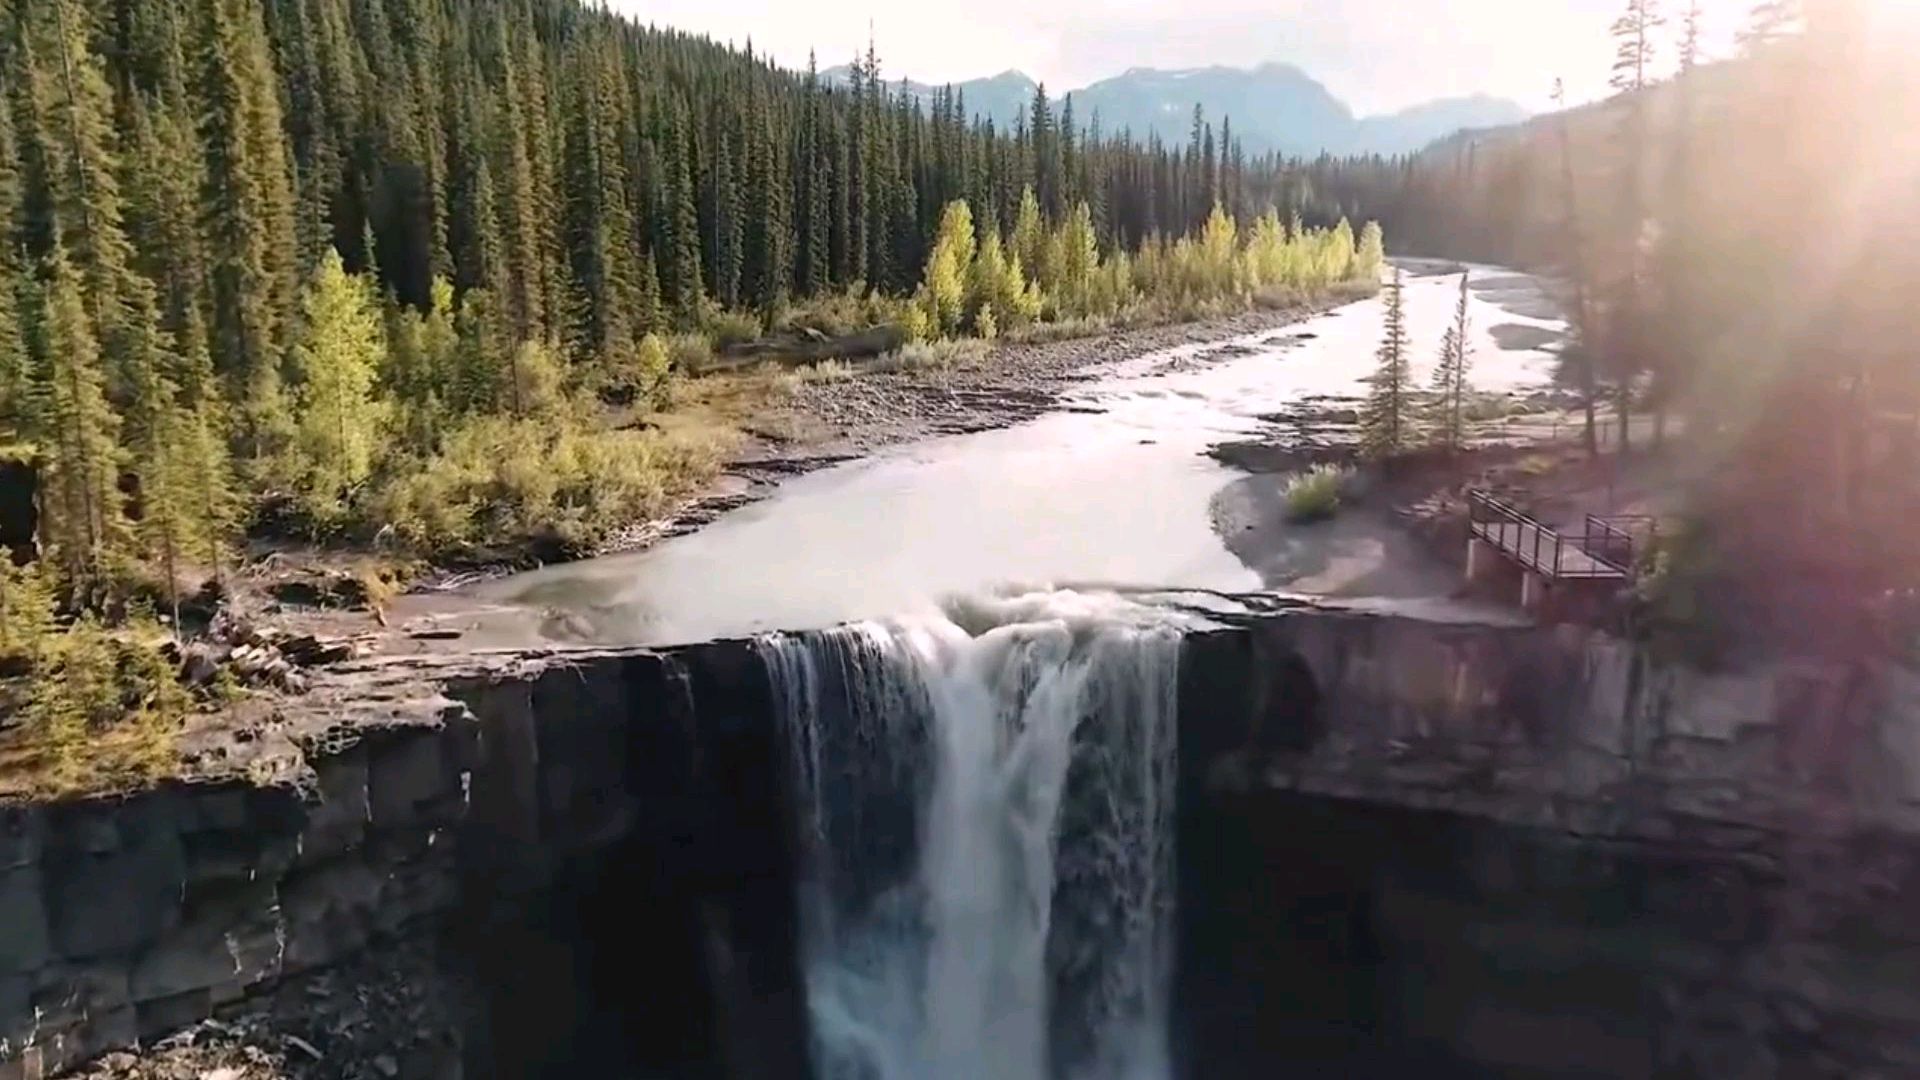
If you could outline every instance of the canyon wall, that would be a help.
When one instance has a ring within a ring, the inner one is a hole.
[[[1706,673],[1658,664],[1632,646],[1580,628],[1508,629],[1318,612],[1190,639],[1182,692],[1180,1055],[1189,1076],[1249,1075],[1256,1060],[1334,1060],[1358,1074],[1401,1075],[1413,1064],[1433,1073],[1634,1076],[1909,1075],[1919,1068],[1920,850],[1920,679],[1895,666],[1775,663],[1740,672]]]
[[[1910,974],[1919,955],[1920,680],[1899,669],[1784,664],[1720,675],[1659,666],[1627,644],[1581,630],[1488,627],[1306,608],[1190,636],[1181,669],[1175,1057],[1183,1077],[1265,1075],[1282,1064],[1326,1061],[1357,1075],[1434,1071],[1633,1075],[1898,1074],[1920,1069],[1920,992]],[[805,990],[798,970],[791,779],[763,659],[750,644],[724,642],[677,650],[451,658],[353,667],[197,760],[213,778],[121,797],[0,808],[0,1078],[27,1077],[157,1036],[400,941],[431,941],[434,971],[465,1021],[403,1050],[403,1077],[614,1075],[806,1076]]]

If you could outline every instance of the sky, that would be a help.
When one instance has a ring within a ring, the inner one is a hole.
[[[1574,101],[1604,96],[1613,49],[1606,32],[1625,0],[958,0],[608,0],[614,8],[639,20],[701,33],[739,45],[747,41],[788,67],[803,68],[812,49],[822,68],[845,62],[865,46],[871,24],[884,75],[940,84],[1020,69],[1057,92],[1077,88],[1135,67],[1251,66],[1272,61],[1292,63],[1318,79],[1362,115],[1390,111],[1436,98],[1480,93],[1509,98],[1535,110],[1547,109],[1553,79],[1562,76]],[[1703,0],[1710,46],[1724,51],[1754,0]]]

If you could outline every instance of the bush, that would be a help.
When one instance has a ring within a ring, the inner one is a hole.
[[[670,369],[676,372],[696,375],[701,373],[711,364],[714,354],[713,345],[705,335],[697,334],[677,334],[667,339],[666,346]]]
[[[1666,527],[1644,553],[1632,600],[1631,624],[1636,637],[1646,642],[1656,655],[1710,668],[1720,661],[1732,636],[1723,601],[1736,592],[1725,554],[1706,522],[1696,519]]]
[[[611,404],[638,404],[655,408],[663,406],[667,401],[671,362],[667,344],[657,335],[647,334],[631,346],[612,350],[605,354],[604,368],[599,386],[600,396]]]
[[[1298,525],[1330,519],[1338,513],[1342,496],[1353,474],[1351,468],[1324,463],[1291,477],[1287,482],[1284,492],[1288,520]]]
[[[758,318],[748,313],[731,311],[715,310],[708,317],[704,328],[706,337],[710,340],[714,348],[724,348],[730,345],[755,340],[762,336],[763,326]]]
[[[22,733],[40,768],[27,783],[56,792],[150,780],[167,772],[175,760],[176,734],[195,703],[165,652],[169,635],[148,615],[134,614],[121,628],[109,629],[88,613],[63,632],[50,636],[34,662]]]
[[[716,472],[723,448],[714,437],[645,430],[597,430],[566,416],[534,418],[480,417],[454,430],[439,453],[412,469],[397,471],[371,498],[371,514],[424,554],[458,553],[474,543],[503,544],[555,541],[570,551],[589,552],[622,524],[658,516]]]

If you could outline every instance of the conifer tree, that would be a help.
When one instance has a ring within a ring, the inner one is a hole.
[[[1047,262],[1048,290],[1056,304],[1074,315],[1091,315],[1090,300],[1094,276],[1099,267],[1099,252],[1090,208],[1084,201],[1077,204],[1061,225],[1050,244]]]
[[[1404,451],[1411,440],[1410,409],[1411,378],[1408,352],[1411,347],[1405,320],[1403,271],[1396,269],[1385,295],[1385,321],[1383,341],[1376,355],[1377,362],[1362,416],[1362,449],[1369,457],[1390,458]]]
[[[749,161],[748,188],[757,195],[748,219],[745,240],[747,279],[744,298],[768,317],[785,306],[790,269],[789,222],[786,184],[769,118],[759,111],[758,97],[754,105],[759,118],[751,120],[753,147]]]
[[[664,297],[673,322],[683,328],[697,325],[703,304],[699,225],[692,174],[692,131],[689,123],[679,118],[669,139],[671,146],[669,208],[665,238]]]
[[[1651,67],[1655,58],[1655,33],[1664,22],[1657,0],[1627,0],[1627,8],[1611,29],[1617,45],[1610,85],[1624,97],[1621,137],[1625,173],[1616,184],[1621,199],[1617,226],[1625,236],[1637,238],[1644,230],[1648,214],[1645,190],[1649,138],[1649,104],[1645,92],[1652,82]],[[1636,240],[1628,244],[1626,264],[1613,288],[1612,314],[1605,341],[1607,365],[1616,387],[1616,403],[1620,416],[1620,447],[1624,453],[1630,442],[1629,413],[1634,382],[1645,366],[1645,346],[1641,336],[1631,329],[1644,322],[1644,291],[1641,246]]]
[[[41,543],[81,596],[98,595],[108,588],[127,548],[128,526],[117,482],[123,455],[119,442],[120,421],[107,399],[105,365],[84,303],[81,280],[57,242],[43,269],[45,284],[41,289],[32,432],[42,451]]]
[[[203,215],[211,279],[215,355],[237,387],[240,425],[249,462],[257,469],[284,448],[293,430],[283,390],[282,360],[291,322],[298,254],[290,171],[286,158],[278,95],[256,0],[206,0],[203,34],[207,43],[200,90],[207,104],[202,129],[206,164]]]
[[[1469,276],[1463,272],[1453,321],[1445,333],[1438,362],[1433,373],[1433,387],[1437,394],[1435,409],[1441,446],[1457,453],[1465,444],[1466,406],[1472,393],[1469,377],[1471,362]]]
[[[738,144],[732,131],[723,129],[716,136],[711,176],[713,212],[712,265],[714,297],[721,306],[732,309],[740,306],[740,297],[743,210],[736,158]]]

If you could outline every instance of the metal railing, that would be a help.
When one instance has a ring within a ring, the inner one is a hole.
[[[1609,524],[1609,519],[1588,516],[1586,535],[1576,542],[1489,492],[1476,490],[1469,493],[1469,519],[1471,532],[1523,567],[1552,579],[1621,579],[1630,573],[1633,563],[1634,538],[1629,528]]]
[[[1585,518],[1585,532],[1581,546],[1591,557],[1630,573],[1636,568],[1639,554],[1651,544],[1657,535],[1657,522],[1654,517],[1637,515],[1599,516],[1588,514]]]

